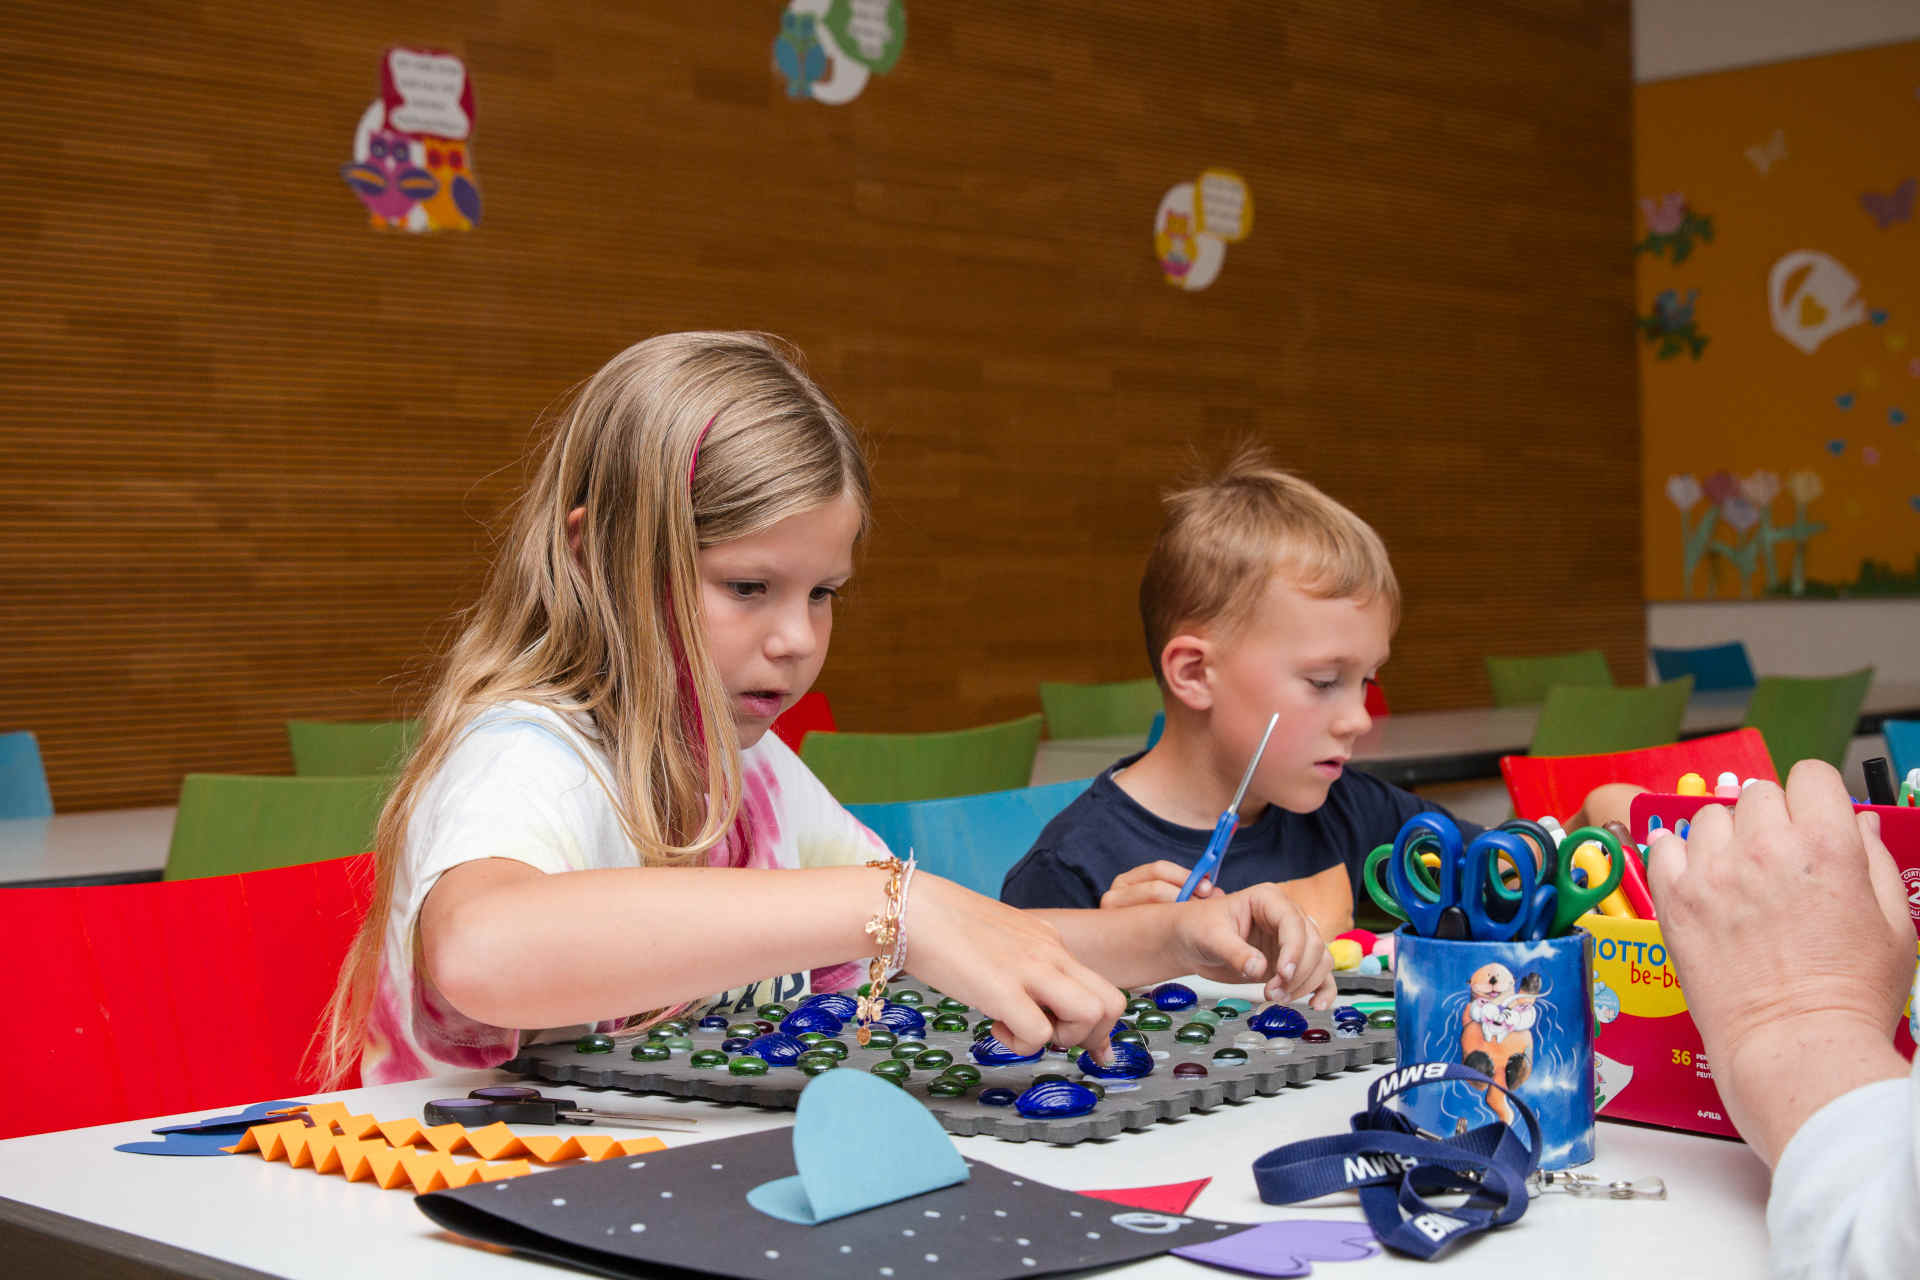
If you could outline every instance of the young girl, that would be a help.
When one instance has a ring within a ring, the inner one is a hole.
[[[687,333],[650,338],[619,354],[590,380],[559,424],[424,715],[422,736],[377,827],[378,886],[322,1027],[322,1070],[343,1084],[357,1056],[368,1085],[506,1061],[524,1039],[573,1037],[587,1024],[656,1019],[695,1000],[730,1009],[858,982],[856,962],[879,951],[919,979],[997,1015],[999,1036],[1018,1051],[1084,1043],[1103,1059],[1123,987],[1196,971],[1234,982],[1265,978],[1273,999],[1312,992],[1324,1008],[1334,994],[1327,953],[1304,914],[1277,889],[1105,912],[1020,912],[926,872],[906,874],[767,728],[816,679],[869,510],[867,465],[851,427],[783,345],[757,334]]]

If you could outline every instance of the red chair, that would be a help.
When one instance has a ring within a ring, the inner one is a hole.
[[[1590,791],[1603,783],[1620,782],[1635,784],[1657,792],[1672,793],[1680,777],[1688,772],[1699,773],[1711,789],[1720,772],[1731,771],[1743,781],[1749,777],[1777,781],[1777,775],[1762,735],[1753,728],[1744,729],[1625,752],[1570,756],[1502,756],[1500,765],[1516,814],[1527,819],[1550,815],[1563,820],[1578,811]]]
[[[0,1093],[0,1138],[301,1096],[319,1086],[306,1059],[342,960],[372,897],[373,854],[229,876],[128,885],[0,890],[0,935],[8,942],[8,987],[3,1036],[11,1085]]]
[[[1377,719],[1390,715],[1388,703],[1383,687],[1377,681],[1368,683],[1365,689],[1365,709],[1370,718]]]
[[[770,728],[797,754],[800,750],[802,741],[808,733],[814,730],[837,731],[837,726],[826,695],[818,690],[810,690],[776,718]]]

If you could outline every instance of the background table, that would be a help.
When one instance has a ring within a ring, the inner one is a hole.
[[[158,880],[165,865],[176,811],[174,805],[53,815],[50,819],[0,819],[0,887],[34,887],[129,883]]]
[[[22,1274],[75,1274],[91,1263],[103,1274],[314,1277],[455,1274],[480,1280],[561,1275],[543,1265],[459,1242],[417,1212],[410,1195],[250,1157],[183,1159],[127,1155],[111,1149],[166,1121],[154,1120],[0,1141],[0,1255]],[[1439,1266],[1482,1274],[1531,1276],[1544,1266],[1556,1277],[1613,1277],[1636,1274],[1758,1275],[1764,1273],[1766,1170],[1743,1144],[1603,1121],[1591,1173],[1607,1178],[1664,1177],[1671,1192],[1667,1202],[1580,1199],[1557,1193],[1538,1198],[1515,1227],[1474,1238]],[[1282,1142],[1345,1131],[1374,1071],[1351,1072],[1112,1139],[1064,1147],[977,1137],[955,1139],[963,1155],[1066,1189],[1112,1189],[1213,1179],[1190,1208],[1194,1214],[1233,1222],[1308,1217],[1361,1221],[1355,1205],[1271,1206],[1259,1201],[1250,1172],[1253,1159]],[[386,1119],[417,1116],[426,1100],[509,1079],[499,1072],[466,1072],[428,1081],[341,1093],[352,1110]],[[790,1123],[792,1113],[650,1097],[644,1105],[699,1119],[703,1138],[720,1138]],[[1384,1255],[1359,1263],[1320,1264],[1315,1273],[1334,1280],[1414,1273],[1406,1260]],[[1122,1269],[1128,1276],[1200,1279],[1230,1275],[1162,1256]],[[693,1140],[689,1134],[660,1133],[671,1148]],[[570,1096],[623,1097],[569,1087]]]

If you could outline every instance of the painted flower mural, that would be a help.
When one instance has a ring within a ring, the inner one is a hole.
[[[1803,470],[1790,474],[1783,483],[1777,474],[1761,469],[1741,478],[1723,468],[1708,475],[1703,482],[1691,474],[1669,475],[1664,493],[1680,514],[1682,534],[1682,572],[1685,594],[1692,598],[1697,569],[1706,560],[1705,596],[1717,595],[1723,573],[1730,570],[1742,598],[1753,597],[1756,576],[1765,590],[1776,593],[1780,587],[1774,549],[1783,542],[1793,547],[1786,591],[1793,595],[1805,594],[1805,552],[1812,538],[1827,529],[1825,523],[1809,519],[1808,507],[1824,493],[1824,484],[1817,473]],[[1772,507],[1784,491],[1794,504],[1792,523],[1775,526]],[[1704,499],[1710,504],[1695,517],[1692,512]]]

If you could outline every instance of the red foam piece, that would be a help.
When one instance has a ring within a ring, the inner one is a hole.
[[[319,1085],[307,1064],[308,1051],[344,955],[372,896],[373,854],[230,876],[131,885],[12,889],[0,893],[0,933],[10,949],[4,1059],[15,1086],[0,1092],[0,1138],[303,1095]]]
[[[1189,1182],[1123,1189],[1097,1190],[1083,1190],[1079,1194],[1148,1211],[1172,1214],[1183,1214],[1197,1196],[1210,1182],[1210,1177]]]
[[[812,730],[837,731],[837,726],[826,695],[818,690],[810,690],[777,717],[771,726],[772,731],[795,752],[799,752],[803,738]]]
[[[1499,763],[1517,816],[1534,819],[1549,815],[1564,821],[1574,816],[1595,786],[1614,782],[1631,783],[1655,792],[1672,793],[1682,775],[1697,772],[1711,788],[1720,772],[1731,771],[1742,781],[1750,777],[1771,781],[1779,780],[1759,730],[1744,728],[1733,731],[1635,751],[1562,757],[1504,756]]]

